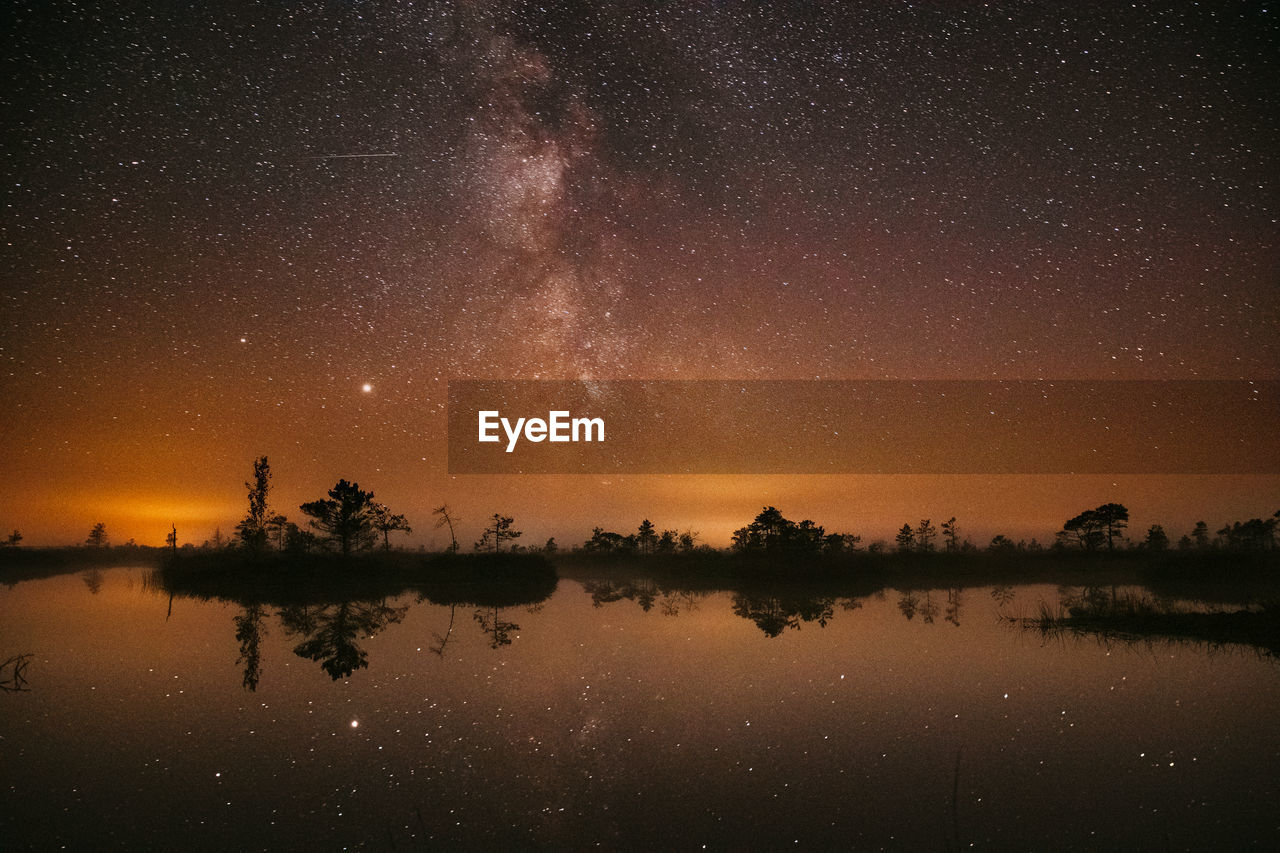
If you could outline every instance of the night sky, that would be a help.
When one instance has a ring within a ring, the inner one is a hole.
[[[102,519],[114,540],[160,545],[171,523],[196,544],[240,520],[253,458],[271,458],[275,507],[299,521],[298,503],[318,497],[340,477],[358,481],[415,525],[405,544],[445,545],[428,514],[446,500],[458,510],[468,543],[491,512],[514,515],[529,544],[581,542],[595,525],[628,530],[645,517],[720,545],[765,504],[874,541],[909,521],[955,517],[979,545],[997,531],[1049,540],[1064,519],[1107,500],[1127,503],[1136,533],[1158,521],[1176,538],[1201,517],[1216,527],[1280,508],[1280,477],[1066,477],[450,477],[445,471],[444,403],[449,378],[978,379],[1274,379],[1280,377],[1276,174],[1280,174],[1280,12],[1264,3],[808,2],[46,4],[16,1],[3,12],[3,288],[0,292],[0,383],[5,481],[0,527],[23,530],[26,545],[78,542]]]

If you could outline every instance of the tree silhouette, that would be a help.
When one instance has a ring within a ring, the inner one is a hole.
[[[845,554],[857,551],[861,539],[860,535],[851,534],[831,533],[824,537],[822,549],[824,554],[833,555]]]
[[[15,529],[12,532],[2,544],[9,547],[18,547],[23,537],[19,530]]]
[[[937,532],[937,528],[932,524],[930,519],[922,519],[916,530],[916,539],[918,549],[922,552],[928,553],[934,550],[933,540],[936,536]]]
[[[484,530],[481,539],[474,544],[475,551],[483,551],[492,549],[493,553],[501,552],[503,542],[516,539],[522,535],[522,531],[512,529],[513,518],[494,513],[489,524]]]
[[[176,528],[176,524],[171,524],[171,531],[166,536],[166,546],[171,548],[176,555],[178,545],[177,544],[178,538]]]
[[[342,479],[328,492],[329,498],[301,504],[300,510],[311,518],[310,525],[324,535],[328,543],[336,544],[344,558],[352,551],[371,547],[375,539],[373,531],[373,493],[361,490],[357,484]]]
[[[637,533],[637,540],[639,551],[643,554],[651,554],[654,550],[658,539],[653,523],[648,519],[644,519],[639,526]]]
[[[389,551],[389,533],[393,531],[412,532],[404,514],[393,514],[388,507],[380,503],[373,502],[370,515],[373,528],[384,536],[384,550]]]
[[[273,542],[277,550],[284,550],[290,525],[288,519],[282,514],[276,513],[270,515],[266,522],[266,530],[269,540]]]
[[[432,514],[439,517],[435,522],[435,528],[439,529],[444,526],[448,527],[451,539],[451,543],[448,549],[448,553],[457,553],[459,548],[454,529],[454,522],[457,520],[453,515],[451,510],[446,503],[433,510]]]
[[[785,547],[794,523],[787,520],[776,507],[768,506],[763,509],[750,524],[733,532],[733,544],[736,550],[743,552],[781,550]]]
[[[960,541],[955,517],[954,516],[941,525],[945,546],[946,553],[957,553],[960,549]]]
[[[283,537],[283,550],[293,553],[308,553],[318,545],[318,538],[313,531],[301,529],[294,522],[286,522]]]
[[[822,551],[827,538],[824,528],[810,520],[804,519],[796,525],[791,546],[793,551],[805,554],[816,554]]]
[[[797,523],[785,518],[777,508],[769,506],[763,509],[751,523],[733,532],[733,548],[741,553],[759,553],[816,554],[820,552],[825,538],[825,530],[809,519]]]
[[[1097,515],[1098,520],[1104,531],[1108,550],[1114,550],[1115,544],[1115,539],[1121,536],[1123,530],[1127,528],[1129,513],[1126,507],[1117,503],[1108,503],[1100,506],[1094,511]]]
[[[1159,552],[1169,549],[1169,539],[1162,526],[1158,524],[1153,524],[1149,528],[1143,544],[1147,550]]]
[[[606,531],[599,527],[594,527],[591,536],[583,545],[583,550],[594,553],[603,553],[626,552],[634,551],[637,545],[637,541],[634,535],[624,536],[616,532]]]
[[[1074,540],[1082,550],[1092,551],[1097,549],[1105,542],[1109,551],[1114,549],[1116,540],[1127,526],[1129,516],[1127,508],[1117,503],[1108,503],[1091,510],[1087,510],[1065,522],[1062,530],[1057,534],[1060,542],[1069,542]]]
[[[1071,541],[1073,537],[1076,543],[1082,550],[1091,551],[1096,550],[1101,544],[1105,536],[1100,520],[1094,510],[1087,510],[1065,522],[1062,530],[1058,533],[1059,541],[1066,543]]]
[[[98,522],[93,527],[87,537],[86,544],[91,547],[100,548],[106,548],[109,544],[109,540],[104,522]]]
[[[1210,539],[1208,527],[1205,521],[1197,521],[1191,534],[1192,539],[1196,548],[1200,550],[1207,550],[1210,546]]]
[[[267,525],[268,519],[267,505],[271,474],[267,456],[262,456],[255,460],[253,467],[253,481],[245,483],[248,493],[248,512],[244,519],[237,525],[236,529],[242,544],[248,551],[259,552],[265,549],[268,539]]]
[[[895,538],[897,546],[899,552],[904,553],[913,550],[915,546],[915,532],[909,523],[903,525]]]
[[[1218,534],[1222,539],[1226,548],[1231,550],[1250,551],[1272,550],[1275,546],[1275,533],[1278,517],[1266,519],[1255,518],[1244,522],[1236,522],[1219,530]]]
[[[998,534],[992,538],[987,550],[993,553],[1010,553],[1017,550],[1017,544],[1003,534]]]

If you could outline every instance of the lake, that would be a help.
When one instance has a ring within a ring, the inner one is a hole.
[[[1031,616],[1069,591],[1050,585],[878,592],[864,595],[761,584],[733,589],[674,590],[650,581],[561,580],[548,599],[514,606],[468,606],[405,595],[384,601],[260,607],[168,596],[142,567],[79,572],[0,588],[0,661],[12,659],[0,697],[0,842],[5,849],[576,849],[771,850],[784,849],[1180,849],[1274,847],[1280,839],[1280,661],[1252,647],[1157,640],[1121,641],[1025,629],[1005,617]]]

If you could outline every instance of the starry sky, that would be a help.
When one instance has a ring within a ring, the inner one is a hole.
[[[1270,514],[1280,505],[1280,477],[451,476],[445,471],[445,385],[451,379],[1278,379],[1280,346],[1277,306],[1278,11],[1261,2],[1050,3],[1046,2],[418,2],[14,3],[3,10],[3,287],[0,291],[0,425],[8,490],[0,500],[0,527],[23,530],[27,545],[77,542],[101,519],[115,540],[159,544],[173,522],[182,541],[199,542],[243,517],[252,459],[267,454],[275,474],[273,504],[290,516],[342,477],[358,481],[416,526],[406,544],[444,545],[429,510],[448,501],[459,513],[468,542],[491,512],[514,515],[530,543],[582,541],[594,525],[628,530],[645,517],[720,545],[765,504],[876,540],[908,521],[956,515],[980,545],[996,531],[1048,539],[1066,517],[1107,500],[1129,504],[1135,528],[1158,522],[1171,529]]]

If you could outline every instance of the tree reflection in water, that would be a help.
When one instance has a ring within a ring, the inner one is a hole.
[[[997,609],[1002,611],[1004,607],[1016,598],[1016,592],[1013,586],[1009,584],[998,584],[991,589],[990,596],[997,605]]]
[[[383,602],[344,602],[338,604],[321,606],[292,606],[280,610],[280,621],[287,634],[304,636],[304,640],[292,650],[299,656],[317,661],[334,681],[350,676],[355,669],[368,667],[367,652],[357,644],[357,639],[369,639],[390,624],[396,624],[402,621],[409,606],[392,607]]]
[[[740,591],[732,593],[731,604],[735,615],[753,622],[770,638],[778,637],[788,629],[798,630],[803,623],[814,623],[823,628],[833,617],[837,607],[848,612],[862,608],[862,599],[835,595],[806,594],[793,589],[780,594],[756,591]],[[713,593],[708,591],[681,589],[645,578],[623,582],[607,580],[581,582],[584,590],[590,595],[594,608],[626,600],[634,602],[645,612],[650,612],[656,607],[663,615],[670,616],[698,610],[701,603]]]
[[[961,588],[949,588],[947,592],[947,601],[944,618],[948,622],[952,624],[957,628],[960,624],[960,616],[962,603]]]
[[[442,658],[446,647],[451,636],[456,616],[457,604],[450,604],[450,617],[447,629],[444,635],[433,632],[434,643],[428,650]],[[419,602],[423,601],[423,597],[419,596]]]
[[[646,613],[657,607],[663,615],[674,617],[683,612],[692,612],[697,610],[701,601],[709,596],[709,592],[667,587],[648,578],[641,578],[622,582],[604,580],[598,581],[581,581],[583,588],[591,597],[593,606],[598,607],[624,600],[633,601]]]
[[[244,607],[241,613],[234,618],[236,629],[235,635],[239,645],[240,653],[236,664],[243,664],[243,686],[250,691],[255,691],[260,679],[261,665],[260,644],[267,631],[264,621],[265,615],[264,607],[260,604],[253,604]]]
[[[753,622],[770,638],[779,636],[786,629],[800,629],[802,622],[815,622],[823,628],[833,616],[838,600],[834,597],[787,597],[752,595],[736,593],[731,601],[734,614]]]
[[[919,612],[925,624],[933,624],[939,611],[938,605],[932,601],[931,590],[925,590],[923,602],[919,605]]]
[[[1196,598],[1163,597],[1143,588],[1104,587],[1095,585],[1076,588],[1060,585],[1056,607],[1041,601],[1039,615],[1031,617],[1003,617],[1023,629],[1038,631],[1044,638],[1070,636],[1095,638],[1101,642],[1151,646],[1155,643],[1174,644],[1200,644],[1212,649],[1227,646],[1252,648],[1262,655],[1280,659],[1280,605],[1272,603],[1210,601]]]
[[[514,622],[503,620],[501,616],[502,608],[495,607],[477,609],[472,616],[480,626],[482,631],[488,635],[490,648],[493,649],[512,644],[511,633],[520,630],[520,626]]]
[[[0,691],[9,692],[29,692],[31,688],[27,687],[26,669],[33,654],[27,653],[10,657],[0,662]]]
[[[934,625],[940,609],[938,604],[931,599],[935,590],[926,590],[921,591],[905,590],[900,592],[897,607],[900,613],[909,621],[919,615],[924,624]],[[945,621],[959,628],[963,603],[962,590],[958,587],[948,587],[946,591],[946,604],[941,610]],[[991,595],[996,599],[997,595],[994,590]]]

